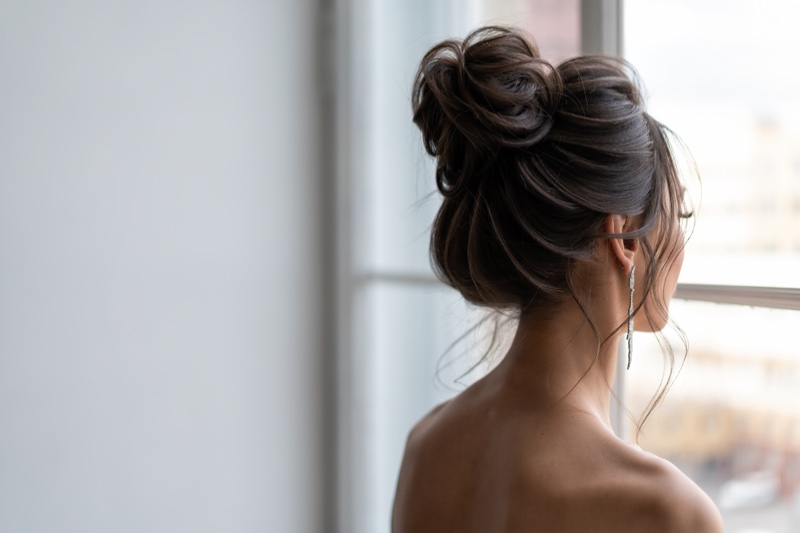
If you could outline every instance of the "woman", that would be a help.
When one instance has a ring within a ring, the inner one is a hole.
[[[432,410],[410,432],[398,484],[392,521],[394,533],[499,532],[722,532],[721,516],[707,495],[672,464],[619,439],[611,429],[609,407],[620,336],[627,335],[630,358],[633,329],[656,332],[667,324],[667,306],[675,289],[683,257],[684,238],[680,223],[683,193],[664,127],[643,111],[640,92],[623,61],[599,56],[582,56],[553,67],[540,58],[535,45],[516,29],[489,27],[476,30],[463,41],[444,41],[423,57],[413,91],[414,122],[421,130],[426,150],[436,158],[436,181],[444,199],[431,231],[431,256],[438,276],[474,304],[516,314],[518,331],[505,357],[494,370],[452,400]]]

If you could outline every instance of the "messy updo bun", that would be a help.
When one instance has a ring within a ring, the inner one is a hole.
[[[597,238],[604,237],[603,222],[608,214],[637,215],[638,229],[618,237],[637,239],[650,235],[654,227],[665,228],[657,238],[640,240],[648,270],[644,273],[643,302],[674,251],[672,232],[680,210],[682,191],[664,127],[645,112],[632,70],[623,60],[602,56],[581,56],[554,67],[541,58],[535,45],[523,32],[512,28],[486,27],[475,31],[462,41],[450,40],[438,44],[424,56],[416,76],[413,91],[413,120],[422,132],[425,150],[436,159],[436,183],[445,199],[434,221],[431,239],[431,257],[436,274],[472,303],[499,309],[516,309],[523,313],[551,306],[570,294],[577,299],[570,276],[573,264],[591,258]]]
[[[518,34],[495,28],[487,28],[470,35],[464,42],[446,41],[435,47],[423,58],[413,95],[414,121],[422,131],[427,151],[438,158],[436,179],[439,190],[446,196],[456,193],[475,175],[482,171],[470,163],[486,163],[492,153],[504,149],[530,149],[547,136],[553,124],[553,115],[559,103],[563,90],[560,77],[548,63],[540,59],[535,45]]]

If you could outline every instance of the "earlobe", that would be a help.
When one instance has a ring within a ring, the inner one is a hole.
[[[636,247],[635,243],[631,248],[624,246],[622,239],[612,239],[618,243],[620,250],[615,250],[615,254],[619,263],[623,269],[626,275],[629,275],[634,265],[635,251]]]
[[[608,240],[611,252],[616,259],[618,263],[623,269],[628,276],[634,264],[634,258],[638,248],[638,241],[635,239],[629,239],[609,237]],[[623,215],[611,214],[606,217],[605,224],[605,232],[610,235],[623,234],[629,231],[628,225],[629,221],[629,217]]]
[[[625,266],[625,270],[626,274],[629,274],[632,267],[633,267],[636,253],[637,253],[639,245],[639,241],[636,239],[623,239],[624,252],[629,263],[630,264]]]

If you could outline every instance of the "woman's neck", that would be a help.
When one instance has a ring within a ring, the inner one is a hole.
[[[615,378],[618,340],[623,331],[610,335],[626,317],[618,317],[619,303],[612,298],[602,298],[587,309],[595,326],[595,331],[579,306],[573,301],[548,314],[529,315],[521,317],[515,337],[505,357],[489,377],[497,380],[514,394],[535,400],[533,405],[557,408],[563,407],[586,412],[611,429],[610,414],[611,387]]]

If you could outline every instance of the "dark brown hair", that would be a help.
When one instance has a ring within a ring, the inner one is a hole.
[[[461,41],[448,39],[432,48],[422,59],[413,88],[413,120],[422,132],[425,150],[436,159],[436,184],[444,198],[433,225],[430,247],[433,267],[439,278],[459,291],[472,304],[524,314],[552,308],[568,298],[576,300],[588,318],[586,303],[574,289],[571,274],[575,263],[591,259],[598,239],[610,237],[639,240],[646,266],[639,306],[663,279],[684,242],[676,237],[684,194],[670,144],[671,133],[644,110],[641,93],[633,69],[622,59],[603,56],[581,56],[554,66],[542,59],[533,41],[519,29],[492,26],[478,29]],[[630,233],[610,235],[603,232],[603,223],[608,214],[634,215],[639,225]],[[664,303],[644,312],[668,315]]]

